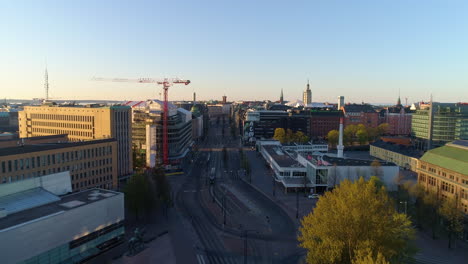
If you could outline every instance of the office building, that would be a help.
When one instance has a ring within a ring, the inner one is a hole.
[[[313,139],[324,139],[327,135],[329,131],[334,130],[338,130],[340,122],[340,118],[343,117],[343,112],[340,110],[336,110],[333,108],[313,108],[309,110],[310,112],[310,137]]]
[[[306,88],[306,89],[303,93],[303,105],[306,106],[312,103],[312,96],[310,88],[309,81],[308,82]]]
[[[49,143],[60,143],[69,142],[68,135],[66,134],[56,134],[58,135],[42,136],[33,137],[25,138],[19,138],[18,135],[12,135],[12,137],[5,139],[0,139],[0,148],[14,147],[26,145],[48,144]]]
[[[307,113],[299,111],[289,111],[267,110],[256,110],[250,109],[245,112],[245,114],[242,125],[242,139],[245,144],[254,144],[257,139],[271,139],[274,135],[275,128],[284,128],[285,130],[290,129],[294,132],[301,131],[306,135],[310,135],[310,115]]]
[[[416,145],[421,149],[428,150],[438,146],[443,146],[444,144],[454,140],[468,140],[468,103],[438,103],[434,102],[429,104],[421,103],[418,108],[412,116],[411,133],[415,140]]]
[[[131,118],[131,108],[127,106],[104,106],[98,105],[76,106],[61,106],[50,104],[52,105],[32,106],[27,106],[20,112],[19,117],[20,121],[19,128],[21,138],[59,134],[68,134],[68,138],[72,141],[83,141],[96,139],[113,138],[117,139],[117,173],[120,180],[125,180],[129,178],[133,172],[131,140],[132,125]]]
[[[52,143],[32,145],[23,145],[12,147],[0,148],[0,185],[12,182],[16,182],[49,174],[66,171],[70,172],[73,191],[77,191],[97,187],[109,189],[113,189],[117,188],[117,143],[114,138],[106,139],[77,142]]]
[[[23,264],[38,263],[56,264],[61,263],[81,263],[122,241],[125,232],[123,223],[124,219],[124,197],[122,193],[101,189],[92,189],[70,194],[71,184],[68,172],[61,173],[44,176],[7,184],[0,184],[0,235],[1,263],[19,263]]]
[[[338,96],[338,100],[337,109],[340,110],[341,110],[342,106],[344,106],[344,96]]]
[[[146,159],[146,166],[150,167],[154,167],[162,163],[163,138],[162,135],[163,127],[162,125],[163,121],[162,117],[164,113],[163,101],[158,100],[149,100],[145,101],[128,101],[123,104],[131,107],[132,111],[133,129],[132,139],[133,145],[145,155]],[[171,168],[178,168],[193,144],[192,132],[192,113],[169,102],[168,107],[168,140],[169,160]]]
[[[408,107],[401,105],[401,103],[397,103],[397,105],[391,107],[387,107],[379,111],[379,123],[386,123],[389,125],[386,134],[394,136],[402,135],[409,136],[411,133],[411,126],[413,111]],[[397,101],[400,102],[400,100]]]

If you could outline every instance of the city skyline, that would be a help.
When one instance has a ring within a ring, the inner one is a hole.
[[[191,100],[194,91],[200,100],[221,99],[222,95],[227,95],[229,100],[278,100],[282,88],[287,101],[300,100],[309,78],[314,102],[326,101],[335,103],[337,96],[344,95],[346,102],[360,102],[388,104],[396,102],[399,89],[403,102],[428,101],[432,93],[435,101],[456,102],[468,100],[466,70],[468,36],[464,33],[468,20],[464,15],[468,5],[463,2],[439,3],[435,1],[414,2],[394,1],[390,3],[375,3],[371,1],[355,1],[351,3],[328,1],[309,3],[299,1],[293,5],[270,2],[200,3],[177,1],[173,3],[141,1],[129,3],[109,1],[71,3],[48,1],[41,3],[31,2],[5,3],[0,14],[0,29],[14,34],[15,38],[8,38],[0,43],[0,48],[5,54],[0,67],[2,74],[2,98],[22,99],[44,97],[44,69],[49,68],[50,98],[72,99],[142,100],[159,97],[162,88],[151,85],[92,82],[92,76],[130,78],[151,77],[155,78],[176,77],[189,79],[193,82],[188,87],[175,87],[169,92],[170,100]]]

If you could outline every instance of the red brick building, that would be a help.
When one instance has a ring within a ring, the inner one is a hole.
[[[310,111],[310,137],[313,139],[320,139],[326,137],[329,131],[334,130],[339,130],[340,117],[344,116],[342,111],[329,109],[314,109]]]
[[[345,127],[352,124],[356,125],[361,124],[365,125],[367,127],[377,127],[379,123],[379,114],[371,105],[367,104],[347,104],[342,107],[344,118],[344,125]]]
[[[411,129],[412,111],[407,107],[403,107],[401,104],[396,106],[386,108],[381,110],[379,116],[379,123],[388,123],[389,127],[386,134],[393,135],[410,135]]]

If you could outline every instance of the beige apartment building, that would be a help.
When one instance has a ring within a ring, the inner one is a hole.
[[[53,143],[33,145],[23,145],[12,147],[0,148],[0,184],[4,184],[56,173],[66,171],[70,172],[72,187],[73,192],[96,187],[108,189],[113,189],[117,188],[118,179],[117,170],[117,142],[114,138],[106,139],[77,142]]]
[[[27,106],[19,114],[19,132],[21,138],[61,134],[68,134],[69,141],[82,141],[98,139],[113,138],[117,139],[117,173],[120,180],[124,180],[130,176],[133,171],[132,167],[131,114],[131,108],[127,106],[104,106],[98,105],[76,106],[43,105],[41,106]]]

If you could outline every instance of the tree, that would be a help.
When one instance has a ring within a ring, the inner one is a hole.
[[[286,142],[286,133],[284,129],[285,128],[276,128],[274,132],[274,134],[273,138],[276,140],[280,141],[281,144],[282,142],[282,144]]]
[[[383,123],[377,126],[377,132],[379,136],[381,136],[388,132],[389,124],[387,123]]]
[[[156,196],[159,202],[166,206],[170,205],[172,203],[171,194],[171,188],[166,176],[163,168],[162,167],[158,167],[153,169],[152,174],[155,186],[156,192]]]
[[[430,226],[432,231],[432,236],[434,240],[436,237],[436,231],[438,226],[439,220],[439,213],[440,201],[437,192],[431,189],[427,189],[422,198],[424,205],[425,210],[424,215]]]
[[[378,136],[378,132],[376,127],[368,127],[367,129],[369,140],[370,141],[374,141],[376,140]]]
[[[337,145],[339,140],[339,131],[337,130],[332,130],[328,132],[327,136],[328,142],[332,147]]]
[[[368,141],[368,134],[366,129],[359,129],[356,133],[356,137],[357,137],[360,144],[362,145]]]
[[[344,133],[343,139],[345,144],[350,145],[352,145],[354,141],[355,134],[357,131],[357,126],[353,125],[348,125],[344,130],[343,135]]]
[[[448,233],[448,247],[450,250],[451,246],[452,237],[460,234],[463,230],[463,214],[458,207],[458,203],[456,199],[452,197],[447,197],[442,203],[441,207],[439,208],[439,212],[441,216],[445,221],[445,227]]]
[[[293,142],[302,143],[307,143],[309,141],[309,137],[305,135],[302,131],[297,131],[294,136],[295,141]]]
[[[366,248],[366,249],[357,251],[355,259],[352,262],[352,264],[390,264],[380,252],[379,252],[375,255],[370,248]]]
[[[397,212],[392,201],[387,194],[385,188],[377,188],[374,180],[366,181],[361,177],[358,181],[353,182],[345,180],[331,192],[328,192],[318,200],[316,207],[312,212],[301,220],[300,234],[298,238],[302,247],[308,250],[307,259],[308,263],[338,263],[351,264],[355,258],[360,256],[361,252],[368,249],[372,256],[378,256],[379,252],[385,259],[397,261],[406,258],[415,252],[411,245],[415,232],[408,217]]]
[[[148,178],[143,174],[134,174],[124,188],[125,198],[128,209],[134,213],[138,220],[142,212],[147,212],[154,207],[154,199],[153,195]]]

